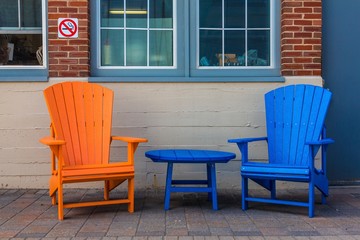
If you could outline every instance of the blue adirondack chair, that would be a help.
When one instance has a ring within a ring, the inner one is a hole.
[[[281,87],[265,94],[266,121],[267,133],[267,137],[234,139],[227,140],[228,142],[237,144],[240,150],[242,157],[241,175],[242,179],[242,209],[247,210],[249,201],[290,205],[297,206],[308,207],[309,211],[309,217],[314,217],[315,187],[321,192],[322,198],[322,203],[325,203],[328,195],[328,180],[326,174],[326,149],[329,144],[334,142],[332,139],[326,138],[326,130],[324,126],[324,121],[331,97],[332,93],[321,87],[309,85],[293,85],[289,86]],[[308,202],[282,200],[276,198],[276,180],[309,183]],[[267,141],[268,151],[268,162],[264,163],[251,161],[253,162],[248,161],[248,143],[256,141]],[[271,192],[269,198],[250,197],[248,193],[248,179],[252,180]],[[319,169],[315,167],[315,156],[321,148],[321,166]]]

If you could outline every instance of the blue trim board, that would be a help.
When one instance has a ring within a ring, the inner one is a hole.
[[[154,83],[159,82],[159,83],[187,82],[191,83],[202,82],[204,83],[209,82],[266,82],[285,82],[285,78],[281,76],[277,77],[89,77],[89,82],[150,82]]]

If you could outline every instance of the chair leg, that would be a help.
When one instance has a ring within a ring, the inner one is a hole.
[[[327,203],[326,199],[326,195],[322,193],[321,196],[321,202],[322,204],[326,204]]]
[[[316,185],[314,186],[318,188],[321,193],[321,202],[322,204],[326,204],[327,202],[327,197],[329,193],[328,185],[327,183],[325,184],[320,187],[319,187]]]
[[[109,200],[109,182],[110,181],[106,180],[104,182],[104,200]]]
[[[311,180],[309,183],[309,214],[308,212],[309,218],[312,218],[314,216],[314,212],[315,196],[315,191],[314,184]]]
[[[63,200],[63,188],[62,184],[59,184],[58,189],[58,218],[59,220],[63,220],[64,218]]]
[[[56,205],[57,203],[57,199],[56,201],[57,196],[56,196],[58,191],[59,181],[59,180],[56,175],[52,175],[49,181],[49,195],[50,193],[51,201],[52,205]]]
[[[276,199],[276,181],[274,180],[272,180],[270,181],[271,185],[271,197],[272,199]]]
[[[57,197],[56,194],[57,196],[56,191],[51,197],[51,203],[52,205],[56,205],[57,201],[56,200]]]
[[[242,176],[242,210],[244,210],[244,211],[248,209],[248,203],[246,199],[248,196],[248,178],[246,178]]]
[[[134,177],[133,177],[129,179],[128,180],[128,200],[129,198],[128,211],[129,213],[133,213],[134,211]]]
[[[173,163],[169,162],[167,168],[166,186],[165,189],[165,201],[164,210],[169,210],[170,202],[170,198],[172,183],[172,177],[173,167]]]

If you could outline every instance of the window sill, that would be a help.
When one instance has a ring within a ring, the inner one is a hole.
[[[274,77],[90,77],[88,82],[150,82],[148,83],[157,82],[186,82],[223,82],[221,83],[228,82],[283,82],[285,81],[284,77],[280,76]]]
[[[26,76],[20,76],[4,77],[0,76],[0,82],[47,82],[48,80],[48,76],[30,76],[24,77]]]

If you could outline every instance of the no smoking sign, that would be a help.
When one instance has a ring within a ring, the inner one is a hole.
[[[78,38],[78,19],[76,18],[59,18],[58,21],[58,37],[61,38]]]

